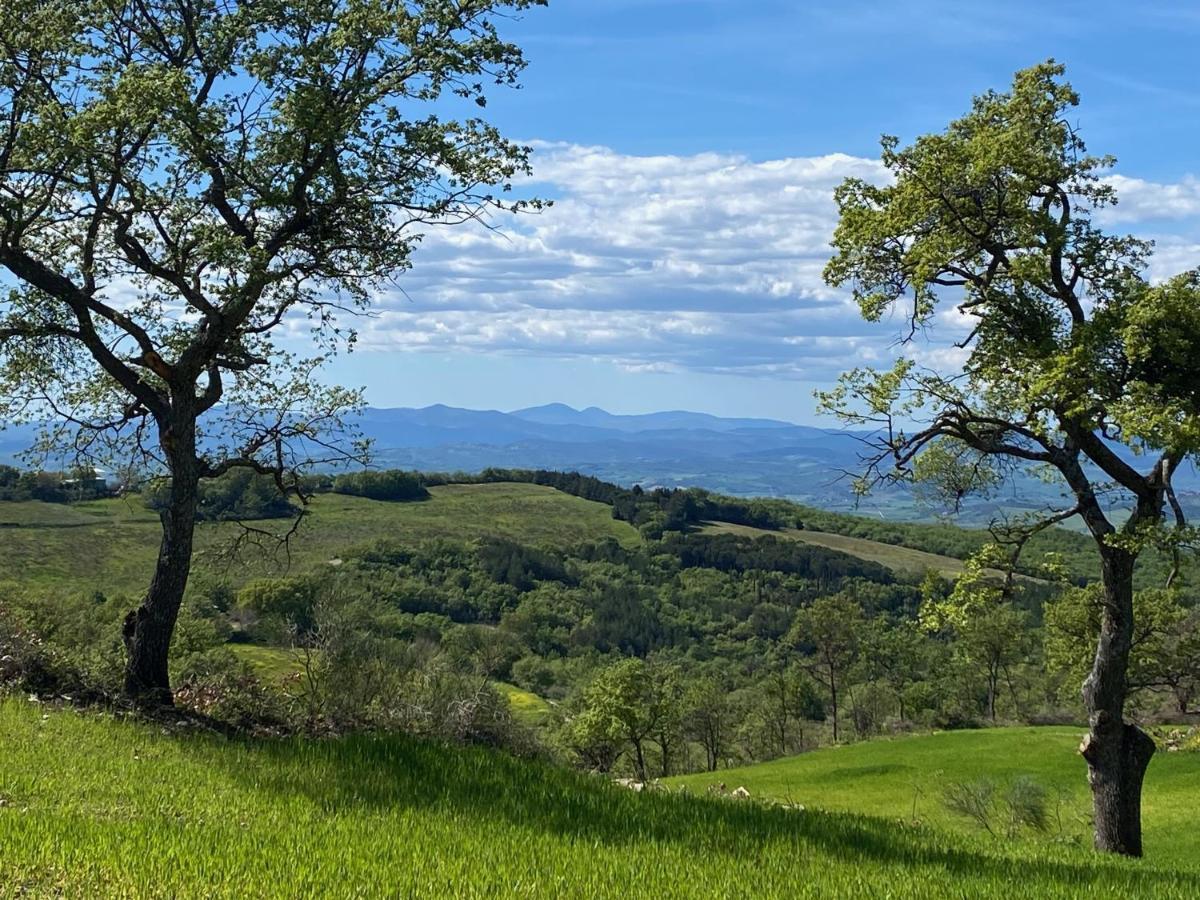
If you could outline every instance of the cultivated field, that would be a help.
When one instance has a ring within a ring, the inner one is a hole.
[[[898,572],[920,574],[931,569],[947,576],[956,576],[963,571],[963,562],[959,559],[896,545],[855,537],[802,529],[786,529],[772,531],[736,524],[720,522],[707,525],[702,530],[709,533],[727,533],[750,537],[776,536],[837,550],[862,559],[878,563]]]

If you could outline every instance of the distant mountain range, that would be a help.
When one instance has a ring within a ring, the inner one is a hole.
[[[852,510],[892,518],[927,518],[932,514],[906,490],[892,487],[856,505],[845,472],[857,470],[864,433],[799,425],[774,419],[721,417],[688,411],[668,411],[637,415],[617,415],[595,407],[580,410],[558,403],[507,412],[456,408],[439,404],[422,408],[367,408],[357,422],[366,436],[373,439],[375,465],[433,471],[477,471],[488,466],[575,470],[624,485],[699,487],[737,495],[781,496],[829,509]],[[1011,511],[1039,507],[1055,500],[1058,494],[1033,478],[1024,479],[991,501],[975,501],[964,510],[963,521],[980,523],[992,517],[1000,508]],[[30,444],[32,428],[15,428],[0,433],[0,460],[11,460]],[[1200,506],[1200,480],[1188,465],[1177,482],[1191,506]]]

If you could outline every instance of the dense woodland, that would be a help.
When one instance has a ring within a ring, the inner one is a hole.
[[[548,754],[581,767],[643,779],[758,760],[897,731],[1016,722],[1080,721],[1078,690],[1098,607],[1085,544],[1068,532],[1047,532],[1023,563],[1037,578],[1003,572],[1008,554],[986,544],[986,534],[940,525],[909,525],[830,515],[777,500],[739,500],[705,492],[626,489],[575,474],[489,470],[477,476],[376,472],[313,478],[304,489],[347,493],[394,502],[420,502],[432,484],[529,480],[612,506],[612,516],[637,524],[643,540],[635,547],[609,540],[582,542],[565,552],[494,536],[465,541],[385,536],[312,571],[255,580],[236,588],[212,577],[192,579],[172,650],[179,702],[240,727],[325,731],[395,728]],[[121,668],[119,620],[130,598],[52,594],[8,584],[0,602],[6,656],[30,690],[118,692]],[[1195,712],[1200,699],[1200,617],[1188,588],[1166,591],[1148,587],[1137,656],[1135,705],[1142,716],[1179,719]],[[936,573],[902,574],[848,554],[786,538],[786,528],[810,528],[883,540],[967,559],[963,574],[953,583]],[[266,478],[239,471],[211,483],[201,500],[207,519],[256,518],[297,513]],[[514,685],[550,702],[550,712],[533,727],[515,721],[495,684]],[[238,645],[287,652],[293,669],[273,679],[247,665]],[[702,530],[709,521],[752,523],[777,532],[755,537]],[[154,507],[158,485],[146,486],[142,499]]]

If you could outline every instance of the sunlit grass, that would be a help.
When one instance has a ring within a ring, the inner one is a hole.
[[[457,749],[395,737],[358,737],[332,741],[252,741],[163,733],[163,729],[11,701],[0,704],[0,894],[106,897],[487,896],[648,897],[943,896],[966,897],[1065,896],[1190,897],[1200,894],[1200,876],[1154,864],[1108,860],[1079,849],[1025,845],[1013,847],[847,814],[793,811],[725,800],[626,791],[581,775],[483,750]]]
[[[730,790],[744,785],[754,797],[776,799],[831,810],[858,812],[897,820],[915,819],[944,828],[970,832],[975,826],[948,813],[940,800],[945,785],[986,778],[1000,784],[1021,775],[1029,775],[1050,792],[1051,830],[1088,844],[1090,802],[1084,763],[1076,751],[1084,730],[1070,727],[1028,727],[960,731],[866,742],[822,750],[752,766],[670,779],[668,783],[702,792],[723,781]],[[1146,853],[1153,861],[1200,867],[1200,834],[1195,792],[1200,784],[1200,753],[1163,753],[1155,756],[1146,778],[1143,812]]]

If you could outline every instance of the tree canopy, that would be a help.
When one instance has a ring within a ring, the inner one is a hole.
[[[992,490],[1018,468],[1034,468],[1063,488],[1060,506],[996,525],[996,533],[1017,555],[1036,531],[1079,515],[1094,538],[1101,556],[1104,590],[1094,662],[1083,688],[1092,728],[1084,747],[1096,803],[1097,844],[1105,849],[1141,854],[1139,789],[1154,744],[1134,726],[1123,724],[1128,662],[1135,630],[1133,573],[1140,551],[1153,543],[1177,553],[1195,542],[1172,484],[1179,465],[1200,451],[1200,313],[1200,272],[1190,271],[1157,283],[1147,278],[1150,242],[1104,231],[1099,214],[1118,199],[1106,175],[1115,160],[1090,154],[1069,116],[1079,100],[1059,64],[1049,61],[1016,73],[1010,91],[980,94],[966,115],[903,148],[895,136],[882,138],[882,161],[891,178],[881,184],[850,178],[835,192],[840,215],[825,276],[831,285],[849,287],[865,318],[875,322],[897,307],[904,309],[909,340],[922,330],[950,330],[961,368],[922,365],[914,353],[902,353],[890,371],[854,370],[820,398],[823,407],[850,422],[875,428],[860,490],[887,478],[924,482],[953,505],[968,492]]]
[[[488,209],[518,210],[537,203],[503,196],[528,169],[529,149],[511,142],[477,115],[493,85],[514,85],[525,63],[519,47],[500,38],[496,21],[539,0],[132,0],[10,0],[0,9],[0,263],[13,283],[0,304],[0,417],[56,421],[44,435],[43,448],[69,446],[83,457],[120,457],[170,475],[159,564],[143,604],[126,619],[127,694],[167,701],[167,649],[189,572],[199,482],[242,467],[273,476],[281,492],[303,493],[302,467],[363,456],[363,448],[345,434],[345,414],[360,405],[359,392],[325,385],[317,373],[328,356],[355,343],[349,316],[368,310],[377,292],[408,267],[423,227],[479,220]],[[467,117],[448,118],[456,98],[471,111]]]

